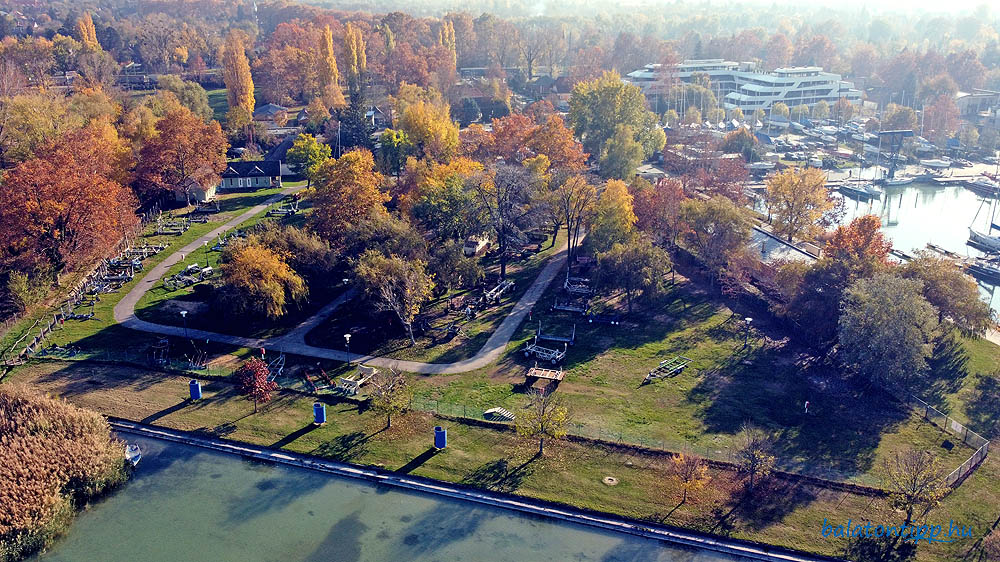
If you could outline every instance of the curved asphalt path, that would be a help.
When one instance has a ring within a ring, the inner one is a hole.
[[[453,363],[426,363],[347,353],[342,351],[312,346],[305,342],[306,334],[325,320],[341,305],[354,295],[353,289],[344,293],[285,335],[273,338],[249,338],[190,328],[186,330],[186,338],[200,339],[242,347],[270,349],[286,353],[331,360],[361,362],[374,366],[424,374],[450,374],[466,372],[487,366],[502,355],[515,331],[561,269],[566,260],[567,248],[565,242],[558,251],[548,258],[548,262],[526,292],[483,346],[473,357]],[[135,307],[142,296],[156,285],[169,269],[181,261],[181,256],[190,254],[251,217],[261,212],[284,196],[302,188],[287,188],[277,195],[254,207],[176,251],[151,269],[113,308],[114,320],[127,328],[170,336],[185,337],[185,328],[159,324],[135,317]]]

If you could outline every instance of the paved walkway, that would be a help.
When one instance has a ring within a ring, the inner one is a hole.
[[[567,248],[565,244],[551,256],[542,271],[512,310],[479,351],[471,358],[452,363],[426,363],[347,353],[343,351],[312,346],[305,342],[305,335],[331,315],[340,306],[354,295],[354,290],[347,291],[287,334],[273,338],[249,338],[202,330],[159,324],[140,319],[135,316],[135,307],[143,295],[155,286],[171,267],[181,261],[181,256],[189,254],[255,215],[263,211],[283,196],[301,188],[288,188],[260,205],[256,206],[178,250],[151,269],[114,308],[114,320],[127,328],[170,336],[204,340],[249,348],[264,348],[292,354],[331,360],[360,362],[384,368],[393,368],[407,372],[426,374],[450,374],[466,372],[487,366],[502,355],[515,331],[561,269],[566,260]]]

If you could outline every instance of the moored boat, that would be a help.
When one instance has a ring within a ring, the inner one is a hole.
[[[970,227],[969,230],[969,242],[976,245],[991,251],[1000,251],[1000,236],[996,236],[980,232]]]
[[[951,161],[944,159],[923,159],[919,161],[921,165],[923,165],[929,168],[947,168],[951,166]]]
[[[133,467],[134,467],[140,462],[141,458],[141,450],[137,444],[131,444],[126,447],[125,454],[126,458]]]

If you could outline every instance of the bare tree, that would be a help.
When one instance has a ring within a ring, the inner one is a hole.
[[[375,373],[369,381],[371,389],[369,398],[373,409],[387,416],[386,428],[391,427],[391,417],[396,414],[401,414],[409,408],[410,397],[406,379],[403,374],[393,369],[387,371],[380,370]]]
[[[774,435],[761,428],[746,421],[741,427],[737,452],[741,469],[749,475],[748,490],[752,490],[757,476],[762,477],[768,475],[773,468],[775,461],[772,451],[775,440]]]
[[[531,401],[527,408],[519,412],[515,420],[515,424],[518,434],[524,437],[539,439],[539,445],[538,456],[543,455],[544,438],[560,439],[567,434],[568,411],[554,395],[536,391],[531,396]]]
[[[909,525],[915,517],[920,518],[937,505],[947,492],[947,487],[938,460],[931,453],[914,449],[909,449],[903,452],[896,452],[882,462],[882,473],[883,487],[889,494],[888,498],[891,508],[903,511],[906,515],[905,524]]]
[[[475,181],[474,188],[483,211],[496,237],[500,256],[500,278],[505,279],[508,252],[511,245],[525,241],[525,230],[533,224],[540,207],[533,204],[534,195],[538,188],[538,182],[530,173],[520,166],[500,165],[490,174],[480,175]]]
[[[530,82],[534,77],[534,68],[536,61],[544,57],[549,48],[549,37],[545,29],[536,21],[528,21],[520,30],[517,40],[517,47],[527,67],[527,77]]]

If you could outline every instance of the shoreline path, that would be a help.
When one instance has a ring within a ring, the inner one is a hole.
[[[490,364],[502,355],[515,331],[561,269],[566,259],[567,249],[565,242],[548,260],[539,275],[479,351],[473,357],[452,363],[427,363],[357,354],[309,345],[305,340],[306,334],[334,313],[336,309],[354,295],[353,290],[347,291],[289,332],[281,336],[272,338],[249,338],[196,329],[187,329],[187,337],[250,348],[263,348],[303,356],[342,361],[362,362],[375,366],[423,374],[455,374],[474,370]],[[127,328],[169,336],[185,337],[185,328],[144,321],[136,317],[135,308],[140,299],[185,255],[189,254],[267,208],[283,197],[302,188],[287,188],[279,194],[252,208],[174,252],[147,272],[140,280],[114,307],[113,315],[116,322]]]

